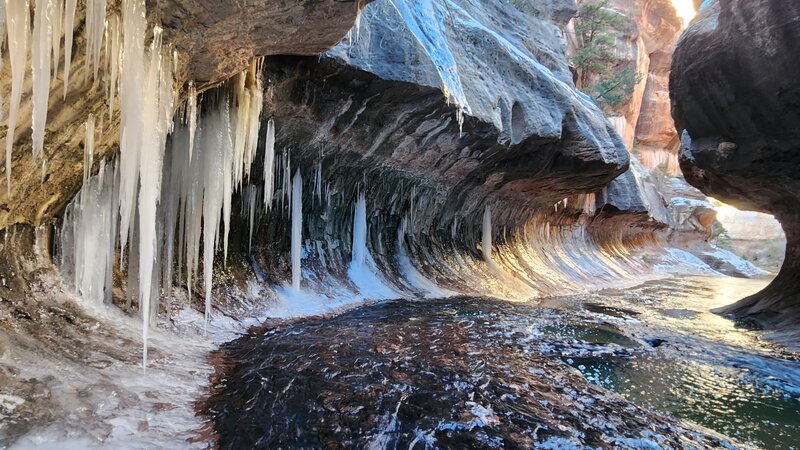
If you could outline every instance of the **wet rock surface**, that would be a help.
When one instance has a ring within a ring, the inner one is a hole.
[[[316,319],[287,324],[268,325],[261,333],[226,344],[213,358],[220,368],[213,393],[201,408],[212,420],[220,448],[330,447],[339,448],[370,446],[452,448],[525,448],[559,442],[570,447],[588,446],[606,448],[656,444],[664,448],[729,446],[726,440],[670,418],[636,407],[621,397],[594,386],[558,358],[632,358],[650,351],[608,322],[574,328],[572,332],[549,320],[551,329],[537,327],[545,309],[529,304],[518,305],[482,298],[457,298],[422,302],[396,301],[372,305],[329,319]],[[626,309],[598,307],[596,303],[591,308],[615,315],[627,314]]]
[[[798,157],[800,137],[797,126],[800,115],[797,99],[800,85],[795,75],[800,69],[800,60],[797,56],[796,43],[800,37],[800,5],[771,0],[708,2],[698,18],[679,41],[673,62],[670,83],[670,96],[673,103],[673,116],[679,130],[685,130],[679,161],[687,181],[707,194],[743,209],[772,213],[783,225],[787,241],[785,261],[777,278],[767,289],[721,311],[741,316],[748,316],[762,325],[778,329],[782,339],[796,342],[798,338],[797,324],[800,320],[800,278],[796,275],[800,269],[800,235]]]

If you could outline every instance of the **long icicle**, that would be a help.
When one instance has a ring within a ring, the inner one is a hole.
[[[189,131],[188,146],[188,152],[189,160],[191,161],[193,153],[194,143],[197,125],[197,117],[198,113],[197,100],[197,93],[195,85],[193,81],[190,81],[188,89],[187,110],[187,119]]]
[[[0,0],[0,71],[2,71],[3,63],[2,50],[5,37],[5,18],[6,16],[5,11],[6,7],[5,2],[6,1]],[[3,98],[0,92],[0,120],[2,120],[3,102]]]
[[[52,81],[54,82],[57,76],[60,57],[60,49],[64,8],[64,0],[54,0],[52,22],[51,39],[52,37]]]
[[[298,168],[294,176],[292,183],[291,218],[291,250],[292,272],[292,287],[295,292],[300,292],[300,287],[302,274],[301,273],[301,256],[302,234],[302,181],[300,169]]]
[[[88,0],[86,12],[86,58],[85,63],[84,82],[88,79],[90,68],[94,79],[97,78],[103,37],[105,29],[106,13],[106,0]]]
[[[10,68],[12,77],[11,86],[11,95],[9,99],[9,111],[6,135],[6,152],[5,156],[7,189],[9,196],[11,191],[11,159],[17,119],[21,98],[25,73],[28,42],[30,31],[30,8],[28,0],[6,0],[6,27],[9,38],[8,43]]]
[[[35,158],[43,152],[44,137],[48,108],[51,74],[50,69],[52,46],[52,21],[55,9],[53,0],[36,0],[35,7],[31,54],[32,90],[32,151]]]
[[[74,19],[77,0],[66,0],[66,4],[64,14],[64,49],[65,53],[64,62],[64,66],[63,95],[65,100],[68,90],[72,54],[72,50],[74,27]]]
[[[154,277],[159,271],[156,262],[158,254],[157,211],[161,188],[162,167],[167,134],[171,128],[170,123],[172,115],[172,82],[171,63],[163,60],[162,51],[162,29],[156,25],[153,30],[153,39],[150,46],[147,77],[145,83],[143,108],[141,112],[142,136],[139,164],[140,184],[138,216],[140,237],[139,242],[140,253],[139,274],[139,302],[143,323],[143,367],[147,366],[147,341],[150,322],[157,309],[158,303]]]
[[[144,71],[145,7],[144,0],[122,0],[123,35],[123,60],[120,91],[121,112],[120,121],[121,130],[120,141],[120,196],[119,200],[120,212],[120,256],[122,260],[129,235],[129,229],[137,192],[139,173],[139,159],[141,132],[142,93],[145,75]]]
[[[271,117],[268,121],[265,146],[265,155],[263,168],[264,172],[263,176],[264,180],[264,201],[265,209],[269,211],[272,206],[272,202],[274,194],[274,187],[275,183],[274,178],[274,164],[275,152],[274,148],[275,144],[275,128],[274,121]]]
[[[113,120],[113,113],[115,105],[115,99],[118,91],[119,79],[119,72],[121,64],[121,27],[119,15],[115,14],[111,17],[108,26],[110,29],[110,69],[109,101],[108,107],[109,111],[109,120]],[[109,45],[107,41],[107,46]]]

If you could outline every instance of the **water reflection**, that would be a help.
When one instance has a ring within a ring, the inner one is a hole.
[[[759,339],[759,333],[738,327],[730,320],[708,311],[727,304],[763,288],[764,282],[750,280],[723,278],[690,278],[649,283],[638,289],[626,291],[610,291],[594,296],[609,306],[629,308],[635,315],[619,317],[607,316],[606,320],[613,321],[628,334],[646,342],[660,342],[658,350],[650,353],[633,355],[629,358],[604,359],[596,358],[567,358],[569,363],[580,370],[593,383],[620,393],[638,405],[674,414],[732,437],[741,442],[764,448],[796,448],[800,439],[800,364],[795,354],[785,352]],[[583,305],[591,312],[597,312],[596,308]]]

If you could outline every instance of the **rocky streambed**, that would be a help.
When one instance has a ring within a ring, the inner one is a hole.
[[[757,332],[741,329],[723,317],[709,320],[708,308],[744,291],[760,289],[762,282],[721,278],[694,278],[648,283],[635,289],[552,299],[531,303],[510,303],[486,298],[460,297],[427,301],[394,301],[372,304],[335,317],[269,324],[256,333],[225,345],[212,357],[218,368],[212,393],[202,405],[221,448],[529,448],[535,446],[545,448],[708,448],[750,446],[769,448],[789,447],[800,438],[800,367],[795,356],[760,343]]]

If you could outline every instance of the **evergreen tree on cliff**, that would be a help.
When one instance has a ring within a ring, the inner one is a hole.
[[[617,39],[620,31],[626,24],[624,17],[610,7],[609,0],[597,0],[584,3],[580,6],[575,23],[575,30],[580,45],[572,59],[572,62],[577,71],[576,86],[591,95],[606,110],[612,110],[629,101],[635,86],[641,79],[641,74],[636,73],[634,67],[628,63],[624,63],[617,54]]]

